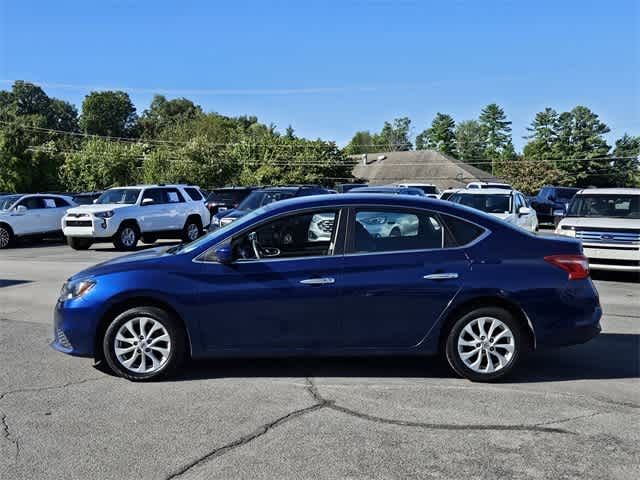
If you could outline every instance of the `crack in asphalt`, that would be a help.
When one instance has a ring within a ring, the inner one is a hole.
[[[414,427],[435,430],[449,430],[458,431],[462,430],[491,431],[524,431],[531,432],[575,435],[575,433],[560,428],[546,427],[542,424],[530,425],[478,425],[444,424],[408,421],[383,418],[360,412],[338,405],[332,400],[324,398],[311,378],[307,376],[305,388],[314,401],[313,405],[301,409],[295,410],[259,427],[251,433],[212,450],[187,464],[167,476],[165,480],[172,480],[183,475],[193,468],[203,464],[212,459],[223,455],[235,449],[246,445],[264,435],[270,431],[292,420],[325,408],[371,422],[407,427]],[[559,423],[575,419],[562,419],[552,423]]]
[[[603,414],[603,412],[592,412],[594,413],[587,414],[555,420],[548,421],[535,424],[537,426],[553,425],[556,424],[564,423],[575,420],[590,418]]]
[[[104,376],[99,377],[92,377],[78,381],[73,382],[69,382],[61,385],[56,385],[37,387],[30,387],[18,389],[11,390],[4,392],[0,393],[0,401],[4,399],[6,396],[18,393],[35,392],[67,388],[67,387],[84,384],[89,382],[103,380],[110,377]]]
[[[17,462],[20,452],[20,445],[19,441],[16,437],[12,435],[7,422],[7,414],[1,411],[0,421],[2,428],[3,434],[3,438],[7,440],[14,445],[15,449],[15,456],[14,461]]]

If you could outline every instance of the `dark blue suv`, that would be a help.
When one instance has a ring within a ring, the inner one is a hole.
[[[543,224],[556,226],[559,221],[567,212],[569,203],[580,189],[576,188],[566,187],[544,186],[535,197],[530,198],[530,203],[536,212],[539,224]]]
[[[212,216],[209,231],[213,231],[234,221],[250,212],[273,202],[298,197],[332,193],[327,189],[319,186],[311,185],[301,185],[299,186],[287,186],[260,188],[251,192],[235,209],[231,210],[222,211]]]
[[[601,307],[579,242],[570,238],[536,236],[479,211],[448,202],[406,195],[351,194],[312,196],[271,203],[191,243],[146,250],[91,267],[71,277],[63,287],[55,309],[53,348],[69,354],[102,358],[115,373],[132,380],[147,380],[172,373],[185,358],[215,357],[317,355],[427,355],[442,353],[457,374],[476,381],[496,380],[509,373],[529,350],[585,342],[600,332]]]

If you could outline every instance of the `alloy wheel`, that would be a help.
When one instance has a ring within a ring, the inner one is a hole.
[[[460,331],[457,342],[457,348],[458,354],[464,365],[475,372],[484,374],[498,372],[507,366],[513,357],[515,350],[515,339],[513,333],[505,323],[496,318],[483,316],[472,320]]]
[[[148,317],[135,317],[124,323],[118,330],[114,339],[114,350],[116,358],[123,367],[132,372],[146,374],[156,372],[166,364],[171,351],[171,339],[165,327],[155,319]]]
[[[187,226],[187,236],[190,241],[196,240],[199,236],[200,232],[200,230],[197,224],[192,223]]]
[[[5,248],[9,245],[10,239],[10,235],[8,231],[4,228],[0,228],[0,248]]]
[[[122,244],[126,247],[128,248],[132,247],[135,243],[136,239],[136,234],[132,227],[125,227],[122,231],[120,236]]]

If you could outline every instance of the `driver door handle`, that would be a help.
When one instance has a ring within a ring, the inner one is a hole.
[[[458,273],[436,273],[432,274],[426,275],[423,278],[427,280],[439,280],[454,279],[458,278]]]
[[[313,278],[302,280],[299,283],[306,285],[327,285],[335,283],[335,278],[324,277],[322,278]]]

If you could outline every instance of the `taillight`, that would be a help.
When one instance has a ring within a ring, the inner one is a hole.
[[[589,277],[589,268],[588,259],[583,255],[553,255],[544,257],[545,261],[568,272],[568,276],[569,280],[574,280],[583,279]]]

